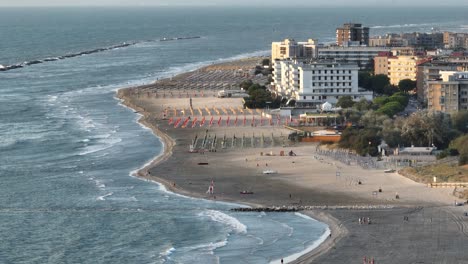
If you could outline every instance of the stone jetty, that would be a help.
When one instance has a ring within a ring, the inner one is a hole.
[[[319,205],[313,206],[301,205],[296,206],[282,206],[260,207],[253,207],[255,208],[248,207],[232,208],[231,211],[240,212],[296,212],[306,210],[314,210],[318,209],[323,210],[367,210],[390,209],[396,207],[392,205],[341,205],[337,206]]]

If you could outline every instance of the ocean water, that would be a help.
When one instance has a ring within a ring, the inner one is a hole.
[[[234,213],[228,210],[239,205],[188,198],[170,193],[158,184],[134,178],[130,174],[163,151],[161,143],[151,132],[137,123],[138,115],[121,105],[115,97],[116,90],[127,86],[147,83],[157,78],[166,77],[212,63],[255,55],[267,55],[271,42],[288,37],[299,39],[316,38],[323,42],[333,42],[335,28],[344,22],[357,21],[371,27],[371,33],[429,31],[433,28],[464,32],[468,31],[467,9],[427,9],[413,10],[342,9],[204,8],[31,8],[27,9],[5,8],[0,10],[0,64],[8,65],[114,46],[126,42],[134,45],[61,60],[46,62],[0,73],[0,263],[268,263],[286,257],[292,259],[318,244],[329,233],[326,225],[299,214]],[[161,37],[201,36],[197,39],[160,42]]]

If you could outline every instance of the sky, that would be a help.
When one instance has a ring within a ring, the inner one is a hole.
[[[325,1],[321,0],[236,0],[0,0],[0,6],[89,6],[271,6],[309,6],[313,7],[328,6],[373,6],[377,7],[386,6],[468,6],[468,1],[464,0],[389,0],[385,1],[379,0],[329,0]]]

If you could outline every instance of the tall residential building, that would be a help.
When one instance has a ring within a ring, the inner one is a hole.
[[[284,59],[305,58],[316,58],[317,54],[317,43],[315,39],[310,39],[306,42],[297,42],[293,39],[286,39],[281,42],[272,42],[272,48],[271,52],[272,56],[272,61],[279,59]]]
[[[440,71],[468,71],[468,58],[439,57],[419,64],[417,67],[417,94],[419,102],[428,103],[428,82],[431,81],[436,80],[441,78]]]
[[[377,57],[376,55],[374,58],[374,74],[377,75],[381,74],[386,75],[388,75],[388,69],[389,65],[388,60],[390,57],[393,57],[391,53],[389,52],[380,52]]]
[[[369,28],[367,27],[362,27],[362,24],[352,23],[345,23],[347,24],[343,24],[343,26],[336,29],[336,44],[339,46],[344,46],[344,43],[349,42],[349,41],[354,42],[354,41],[359,42],[360,45],[369,45]]]
[[[432,49],[440,48],[444,47],[444,43],[446,35],[438,32],[428,33],[412,32],[414,33],[389,34],[384,35],[386,36],[375,36],[369,39],[369,46],[388,46],[392,47],[411,46],[427,48]]]
[[[359,67],[355,64],[347,64],[321,60],[322,61],[306,62],[288,60],[282,61],[278,60],[274,62],[273,80],[272,87],[277,94],[296,100],[296,106],[303,107],[314,107],[327,102],[335,104],[341,96],[350,96],[356,101],[362,98],[372,100],[372,92],[360,90],[358,86],[358,73]]]
[[[407,40],[402,38],[399,34],[387,34],[384,36],[378,36],[370,37],[369,40],[369,46],[374,47],[399,47],[408,46],[408,42]]]
[[[416,80],[417,64],[422,60],[420,57],[410,56],[391,56],[383,54],[383,56],[376,56],[374,59],[374,74],[383,74],[388,76],[392,85],[398,85],[401,80],[406,79]]]
[[[454,49],[459,48],[463,48],[468,49],[468,33],[460,33],[444,32],[443,35],[443,41],[445,48]]]
[[[468,72],[440,71],[441,79],[428,82],[428,109],[431,110],[446,112],[454,112],[460,110],[468,110]]]
[[[318,59],[325,59],[334,60],[338,62],[347,63],[353,63],[358,65],[362,69],[371,69],[373,65],[373,60],[375,56],[382,52],[389,52],[391,48],[385,47],[378,47],[356,46],[341,47],[337,46],[332,46],[328,47],[318,48]]]

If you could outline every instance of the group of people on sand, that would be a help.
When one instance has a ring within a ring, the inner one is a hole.
[[[360,217],[358,220],[360,225],[363,224],[371,224],[371,221],[369,217]]]

